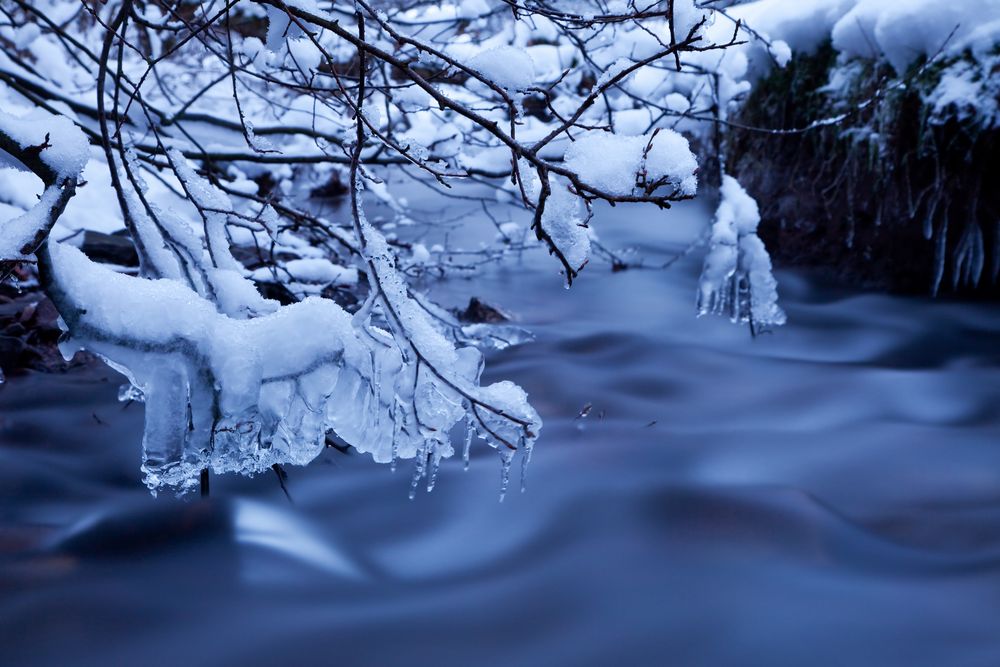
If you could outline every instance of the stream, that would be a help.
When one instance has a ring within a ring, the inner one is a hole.
[[[425,284],[432,298],[460,307],[474,294],[511,312],[537,340],[488,355],[487,380],[510,379],[524,386],[545,423],[521,494],[516,464],[510,493],[499,503],[500,457],[480,443],[466,472],[459,457],[444,463],[435,489],[409,500],[411,461],[395,470],[331,449],[306,468],[288,468],[288,500],[272,473],[249,479],[213,476],[211,499],[152,498],[139,479],[142,406],[116,401],[121,377],[105,367],[13,377],[0,389],[0,664],[5,665],[565,665],[879,665],[996,667],[1000,662],[1000,313],[992,304],[886,296],[831,287],[804,271],[777,272],[787,326],[758,337],[720,317],[695,318],[694,294],[702,253],[696,250],[666,269],[614,271],[596,261],[565,291],[553,260],[535,251],[473,277]],[[625,206],[601,212],[597,229],[609,247],[632,247],[652,265],[684,250],[710,213],[696,201],[656,215]]]

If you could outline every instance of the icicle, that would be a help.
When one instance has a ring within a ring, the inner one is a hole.
[[[960,283],[966,282],[970,272],[971,252],[971,242],[970,227],[967,226],[963,232],[959,242],[955,244],[952,254],[952,290],[957,289]]]
[[[380,409],[382,390],[381,386],[382,374],[382,357],[381,350],[375,350],[371,353],[372,365],[372,371],[371,392],[375,405],[373,410],[374,416],[373,433],[381,433],[381,424],[382,410]]]
[[[985,266],[985,244],[983,234],[979,225],[975,222],[971,223],[973,230],[973,257],[970,266],[971,273],[969,283],[974,286],[978,286]]]
[[[931,290],[932,296],[937,296],[944,273],[946,261],[946,251],[948,228],[948,221],[947,209],[942,214],[940,225],[935,242],[935,247],[934,270],[932,279]]]
[[[470,457],[471,445],[473,437],[473,432],[472,417],[470,413],[466,419],[466,434],[463,451],[463,457],[464,469],[468,470],[470,466]]]
[[[527,443],[523,437],[520,445],[522,452],[520,478],[520,490],[523,494],[526,490],[526,486],[527,472],[531,459],[533,449],[533,445]]]
[[[429,455],[429,466],[428,479],[426,489],[428,493],[432,492],[435,485],[441,459],[440,451],[437,443],[435,441],[432,452]]]
[[[503,502],[509,485],[510,471],[515,451],[507,449],[503,449],[500,454],[502,460],[501,479],[501,487],[500,491],[499,502]]]
[[[426,471],[427,457],[427,443],[425,442],[418,451],[416,457],[416,464],[409,494],[410,501],[415,498],[418,486]]]
[[[391,458],[390,469],[393,473],[396,471],[399,447],[399,438],[402,428],[404,418],[401,414],[398,398],[393,404],[393,431],[391,449]]]

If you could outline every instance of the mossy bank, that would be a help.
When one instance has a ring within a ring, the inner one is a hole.
[[[760,234],[778,264],[817,267],[846,283],[900,292],[1000,296],[1000,127],[996,112],[1000,98],[1000,51],[994,50],[987,59],[964,53],[914,65],[898,77],[888,65],[862,60],[845,61],[828,43],[811,55],[799,55],[756,85],[726,134],[728,169],[759,202],[762,216]],[[780,133],[759,130],[802,130]]]

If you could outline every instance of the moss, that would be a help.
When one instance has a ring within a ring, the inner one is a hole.
[[[934,116],[925,100],[946,71],[969,54],[924,67],[917,63],[903,78],[907,86],[892,86],[893,74],[886,65],[861,61],[841,63],[829,43],[812,56],[798,56],[784,69],[776,71],[757,85],[736,121],[743,126],[774,129],[801,128],[844,112],[849,114],[843,121],[801,133],[780,135],[733,128],[726,145],[729,169],[761,204],[761,234],[778,263],[821,267],[844,282],[903,292],[952,291],[1000,296],[996,281],[997,249],[1000,217],[1000,189],[986,180],[1000,171],[1000,132],[967,115]],[[828,89],[834,72],[842,85],[835,91]]]

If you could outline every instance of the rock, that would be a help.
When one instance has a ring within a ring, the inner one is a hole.
[[[346,186],[342,181],[339,173],[335,171],[330,174],[327,182],[310,190],[309,196],[312,198],[331,198],[340,197],[347,194],[348,190]]]
[[[458,313],[458,316],[462,321],[472,323],[483,323],[494,324],[510,321],[511,317],[497,307],[487,303],[473,296],[465,310]]]
[[[133,243],[127,236],[111,235],[86,229],[80,249],[92,260],[104,263],[127,267],[137,267],[139,263],[138,256]]]

